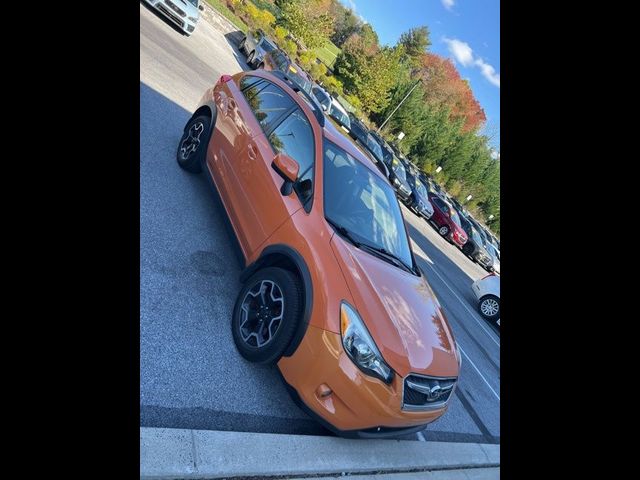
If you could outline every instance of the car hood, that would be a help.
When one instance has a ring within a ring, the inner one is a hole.
[[[423,276],[418,277],[367,253],[359,249],[335,233],[330,243],[352,296],[355,307],[368,329],[384,359],[394,371],[403,377],[411,373],[439,376],[457,376],[459,366],[456,355],[456,348],[451,329],[433,292]]]
[[[199,9],[186,0],[171,0],[172,3],[181,9],[189,16],[195,18],[199,18]]]

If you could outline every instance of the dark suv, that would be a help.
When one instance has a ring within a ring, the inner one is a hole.
[[[493,261],[485,246],[483,237],[477,230],[470,220],[458,211],[461,224],[463,229],[467,235],[467,241],[462,248],[462,252],[474,261],[482,266],[487,272],[493,272]]]

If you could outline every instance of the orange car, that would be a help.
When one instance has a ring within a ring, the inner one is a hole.
[[[393,436],[417,431],[445,413],[457,383],[461,359],[452,331],[434,294],[415,261],[402,214],[391,185],[377,168],[321,109],[316,101],[283,73],[259,70],[222,76],[215,86],[207,91],[185,128],[176,153],[179,166],[191,172],[205,171],[217,190],[246,262],[231,322],[234,341],[240,354],[251,362],[276,363],[293,398],[313,417],[339,435],[357,437]]]

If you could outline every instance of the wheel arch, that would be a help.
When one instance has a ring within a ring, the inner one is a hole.
[[[209,130],[209,135],[211,134],[215,125],[215,121],[217,116],[217,109],[215,103],[212,101],[208,101],[199,107],[195,111],[190,118],[185,124],[184,131],[186,131],[186,128],[190,121],[199,116],[204,115],[208,116],[211,120]]]
[[[282,268],[290,271],[296,275],[301,281],[303,292],[303,314],[301,320],[298,324],[291,342],[282,356],[289,357],[294,353],[301,342],[307,330],[311,315],[313,304],[313,288],[309,269],[304,259],[300,253],[292,247],[284,244],[274,244],[265,248],[258,259],[243,270],[240,276],[241,283],[245,283],[247,279],[257,271],[263,268],[273,266]]]

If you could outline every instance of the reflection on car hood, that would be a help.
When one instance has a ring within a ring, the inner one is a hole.
[[[454,341],[450,327],[434,294],[424,277],[415,276],[370,254],[359,249],[335,234],[331,241],[332,248],[341,268],[359,314],[365,323],[384,359],[398,374],[404,377],[411,372],[439,376],[458,376],[458,369]]]

